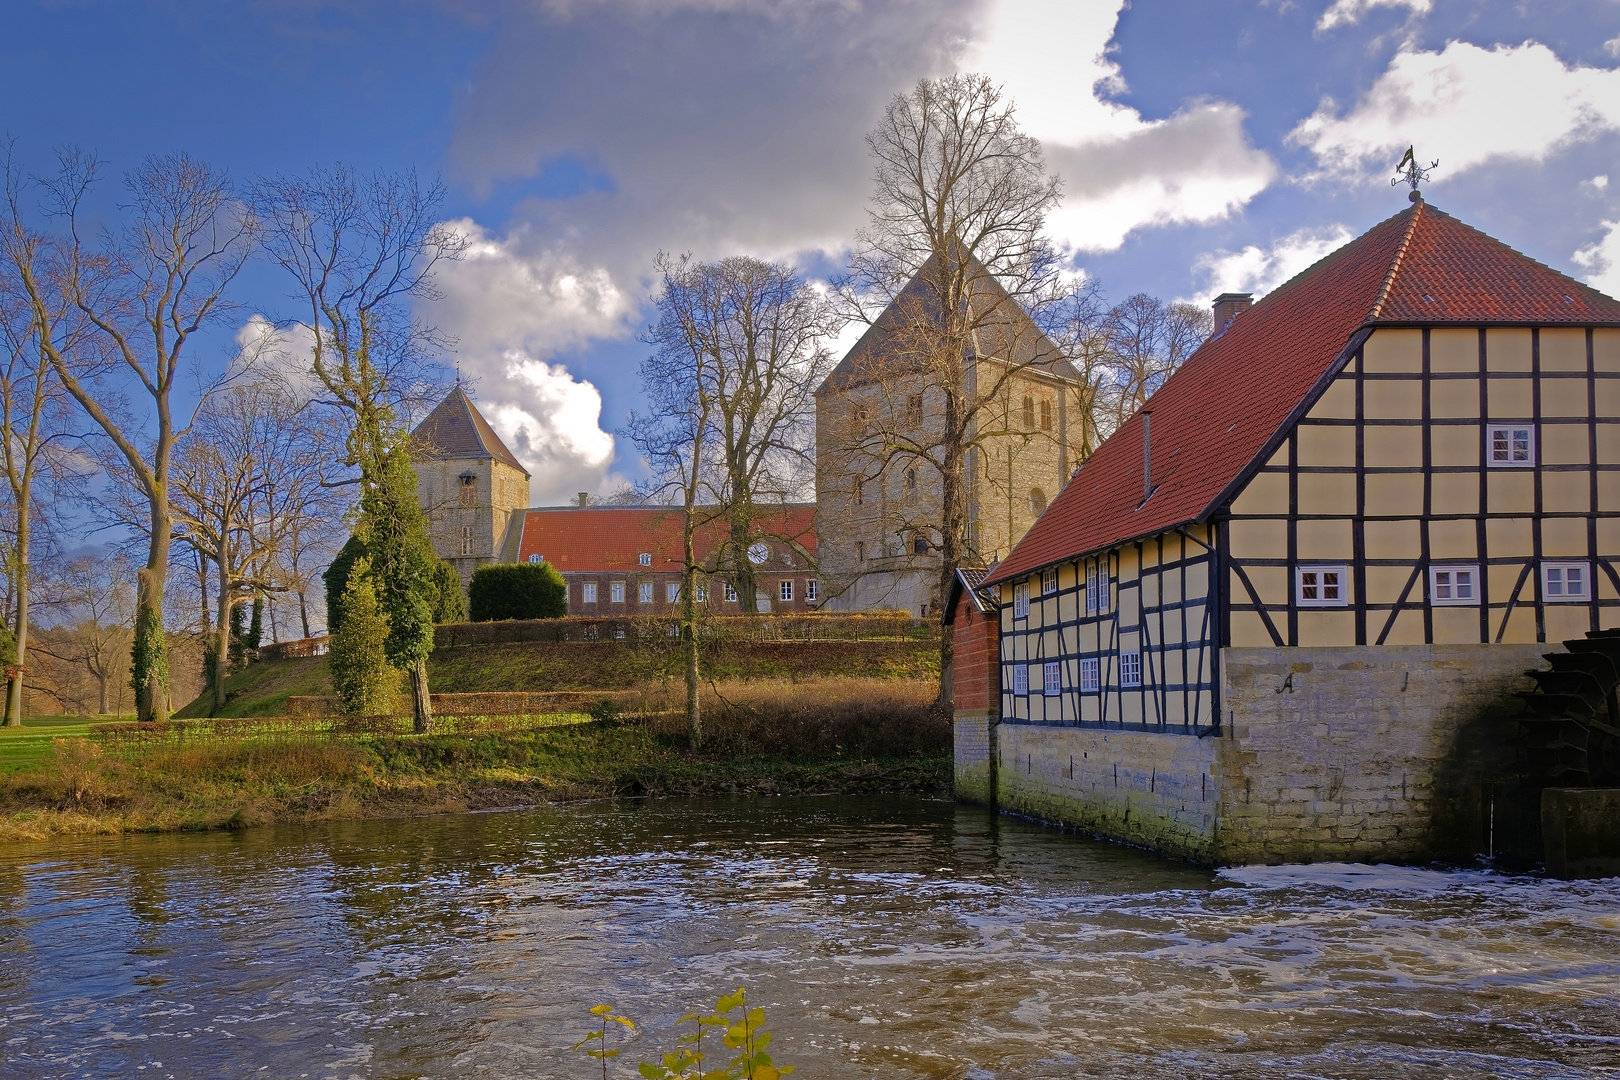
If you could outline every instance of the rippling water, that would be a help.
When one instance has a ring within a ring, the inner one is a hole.
[[[628,1077],[681,1012],[740,983],[768,1010],[779,1056],[810,1077],[1572,1077],[1620,1073],[1620,881],[1562,883],[1487,874],[1338,866],[1249,869],[1220,876],[939,801],[828,798],[670,801],[222,834],[151,836],[13,850],[0,857],[0,1077],[589,1077],[588,1062],[572,1053],[593,1003],[610,1000],[645,1026],[620,1060]]]

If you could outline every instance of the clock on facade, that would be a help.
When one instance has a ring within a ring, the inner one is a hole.
[[[769,546],[762,542],[756,542],[747,549],[747,558],[756,565],[760,565],[766,562],[770,554]]]

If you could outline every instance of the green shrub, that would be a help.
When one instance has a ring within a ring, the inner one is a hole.
[[[466,619],[466,597],[458,571],[446,560],[440,559],[435,564],[432,576],[433,595],[430,601],[435,625],[461,622]]]
[[[344,599],[355,562],[364,558],[366,553],[365,544],[357,536],[351,535],[322,576],[325,583],[327,610],[327,627],[329,633],[336,634],[342,625],[344,612]]]
[[[394,705],[400,677],[384,653],[390,627],[370,581],[368,564],[363,557],[354,562],[342,600],[344,613],[341,627],[332,636],[328,664],[333,689],[342,702],[345,712],[354,715],[375,715],[390,712]]]
[[[469,591],[470,620],[476,622],[556,618],[567,615],[567,586],[559,572],[548,563],[491,564],[480,567],[473,574]]]

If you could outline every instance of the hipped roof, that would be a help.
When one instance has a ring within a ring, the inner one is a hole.
[[[1194,353],[1149,401],[1154,494],[1143,503],[1143,418],[1139,412],[1102,444],[987,581],[995,583],[1120,543],[1209,518],[1233,495],[1236,483],[1265,456],[1370,332],[1379,326],[1524,325],[1620,326],[1620,303],[1419,200],[1317,262],[1246,311]]]
[[[824,381],[817,393],[857,386],[899,373],[921,370],[927,362],[914,354],[905,332],[908,321],[918,314],[937,321],[940,303],[930,279],[939,257],[934,254],[899,292]],[[1043,333],[1024,308],[975,257],[968,265],[970,303],[984,314],[977,329],[975,354],[983,358],[995,358],[1067,379],[1079,377],[1054,343]]]
[[[524,510],[516,559],[523,563],[536,554],[564,573],[678,571],[683,564],[683,511],[677,507],[620,507],[580,508],[563,507]],[[754,522],[759,535],[793,543],[812,557],[816,551],[814,504],[792,504],[762,513]],[[700,525],[694,538],[697,559],[706,565],[729,535],[726,522],[719,520]],[[651,567],[641,567],[638,556],[644,552],[652,555]]]
[[[491,427],[459,384],[423,420],[411,434],[413,453],[418,456],[443,459],[470,458],[493,458],[529,474]]]

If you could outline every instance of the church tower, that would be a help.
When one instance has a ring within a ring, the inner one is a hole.
[[[412,432],[412,455],[420,503],[429,520],[429,534],[436,553],[456,567],[465,587],[477,566],[496,561],[514,512],[528,506],[530,475],[496,434],[459,384]]]

